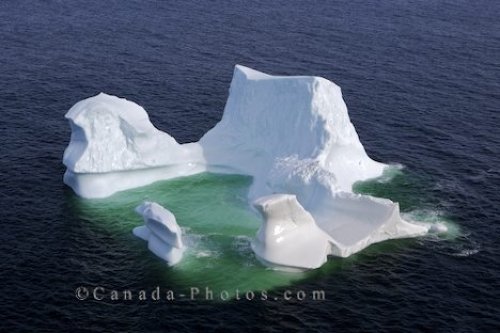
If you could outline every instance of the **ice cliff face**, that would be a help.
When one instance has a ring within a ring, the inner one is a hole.
[[[72,137],[62,160],[67,168],[64,180],[80,196],[92,198],[105,197],[119,191],[149,184],[158,180],[190,175],[206,171],[244,174],[254,176],[249,196],[251,201],[265,196],[280,193],[294,196],[297,206],[292,211],[305,211],[301,216],[311,216],[312,222],[307,224],[311,230],[322,229],[321,237],[328,240],[329,254],[347,256],[375,242],[391,238],[415,236],[427,232],[427,228],[406,223],[399,217],[399,207],[390,201],[352,194],[353,182],[381,176],[385,165],[368,157],[349,118],[339,87],[324,78],[303,76],[295,77],[272,76],[241,66],[236,66],[222,120],[196,143],[179,145],[171,136],[156,129],[151,123],[145,110],[133,102],[103,94],[83,100],[72,107],[66,115],[72,129]],[[273,262],[277,251],[301,250],[285,248],[265,246],[262,241],[273,237],[262,237],[257,255],[265,262],[279,266],[284,264]],[[326,253],[316,257],[307,264],[297,264],[295,268],[313,268],[325,261]],[[277,207],[292,207],[276,203],[291,202],[272,199],[274,217]],[[283,227],[290,226],[290,218],[283,218]],[[262,210],[264,219],[271,215]],[[271,224],[275,225],[280,220],[274,219]]]
[[[135,103],[113,96],[101,93],[97,96],[78,102],[66,115],[72,130],[71,141],[64,154],[63,161],[69,170],[75,173],[101,173],[155,167],[168,164],[183,159],[183,148],[169,135],[156,129],[151,123],[145,110]],[[164,149],[164,154],[158,154],[158,149]]]
[[[355,181],[376,177],[382,174],[384,165],[369,159],[350,120],[339,87],[326,79],[315,77],[284,77],[267,75],[242,66],[236,66],[227,103],[221,121],[199,141],[203,147],[208,164],[214,166],[231,167],[243,173],[253,175],[266,173],[277,163],[283,164],[283,159],[288,159],[288,169],[293,159],[297,161],[297,167],[303,170],[304,164],[310,164],[309,168],[329,172],[336,178],[335,185],[338,189],[350,191]],[[266,190],[259,190],[256,196],[262,195]]]

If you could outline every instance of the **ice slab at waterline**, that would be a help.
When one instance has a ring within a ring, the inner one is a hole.
[[[256,237],[252,243],[252,248],[257,257],[265,264],[281,270],[298,270],[318,268],[326,262],[328,255],[346,257],[361,250],[371,244],[388,239],[418,236],[424,234],[428,231],[428,227],[405,222],[400,217],[398,204],[387,200],[373,200],[369,197],[354,194],[342,193],[332,199],[331,207],[322,214],[314,210],[315,218],[301,206],[295,195],[283,194],[276,194],[260,198],[254,204],[263,217],[264,222],[259,229]]]
[[[143,217],[145,225],[133,228],[133,234],[144,240],[148,243],[149,250],[172,266],[178,263],[182,258],[185,247],[182,240],[182,231],[177,223],[174,215],[168,210],[156,203],[152,202],[145,202],[136,208],[136,212]]]
[[[293,226],[314,225],[312,234],[303,233],[304,244],[309,242],[307,238],[321,237],[318,229],[327,235],[329,247],[309,262],[305,259],[283,262],[263,251],[255,250],[264,263],[278,267],[289,266],[305,269],[319,267],[325,260],[327,254],[345,257],[360,250],[373,243],[387,239],[418,236],[428,232],[429,227],[405,222],[400,218],[398,205],[389,200],[351,193],[354,182],[381,176],[386,165],[371,159],[366,153],[351,122],[339,87],[325,78],[304,76],[271,76],[237,64],[231,84],[229,95],[221,121],[197,142],[180,145],[172,136],[155,128],[144,109],[131,101],[102,93],[78,102],[66,114],[72,130],[70,143],[65,151],[63,161],[67,168],[63,181],[79,195],[86,198],[104,198],[116,192],[149,184],[156,181],[206,172],[249,175],[254,178],[249,191],[249,201],[275,194],[293,195],[293,200],[288,196],[263,199],[257,203],[266,219],[261,231],[269,224],[288,230]],[[265,232],[259,232],[253,248],[266,248],[268,240],[276,241]],[[279,219],[267,220],[271,216],[283,216]],[[280,251],[278,246],[273,245],[274,251]]]

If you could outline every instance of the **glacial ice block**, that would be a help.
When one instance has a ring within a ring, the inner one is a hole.
[[[182,231],[177,223],[174,215],[168,210],[156,203],[152,202],[145,202],[136,208],[136,212],[143,217],[145,225],[137,227],[133,229],[133,234],[138,237],[148,242],[148,246],[149,250],[172,266],[178,263],[182,258],[185,248],[182,241]]]
[[[109,196],[115,192],[149,184],[155,181],[198,173],[205,170],[201,149],[197,144],[179,145],[173,137],[155,128],[150,121],[146,111],[138,105],[125,99],[102,93],[96,96],[78,102],[69,110],[65,116],[68,120],[72,131],[70,141],[64,153],[63,162],[67,169],[64,178],[64,182],[73,188],[76,193],[83,197],[90,198],[100,198]]]
[[[284,270],[297,270],[318,268],[326,262],[327,256],[331,251],[328,235],[317,226],[313,218],[298,202],[294,195],[278,194],[260,198],[253,204],[263,216],[264,220],[251,244],[252,249],[256,255],[265,265]]]
[[[426,232],[425,228],[401,220],[398,205],[391,201],[352,193],[352,186],[355,182],[381,176],[386,165],[371,159],[367,154],[350,119],[339,87],[325,78],[306,76],[271,76],[237,64],[235,69],[222,119],[197,142],[180,144],[170,135],[155,128],[144,109],[138,105],[125,99],[102,94],[77,102],[66,114],[72,130],[71,138],[63,158],[66,169],[63,181],[79,195],[86,198],[104,198],[116,192],[149,184],[156,181],[207,172],[242,174],[252,176],[253,180],[248,196],[250,201],[278,193],[294,196],[295,199],[270,199],[274,203],[264,212],[273,218],[268,225],[281,225],[275,207],[292,207],[305,220],[305,224],[295,218],[291,224],[288,217],[283,220],[288,228],[295,223],[298,228],[320,228],[329,238],[331,255],[347,256],[360,250],[371,244],[385,239],[416,236]],[[314,255],[314,264],[308,265],[306,261],[288,262],[277,260],[279,265],[312,267],[323,261],[326,253],[321,249],[318,255]],[[165,252],[160,245],[165,243],[159,230],[149,244],[161,244],[153,247]],[[307,237],[321,237],[315,230],[310,236],[306,234],[301,241],[308,242]],[[151,232],[144,228],[137,231],[139,236]],[[311,218],[316,227],[311,227]]]

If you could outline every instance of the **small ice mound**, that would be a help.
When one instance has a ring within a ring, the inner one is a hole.
[[[263,222],[258,231],[255,238],[251,243],[251,247],[258,259],[265,265],[278,270],[295,271],[318,268],[326,262],[327,256],[330,251],[329,238],[316,224],[312,216],[300,205],[295,195],[277,194],[258,199],[254,204],[264,218]]]
[[[133,228],[133,234],[138,237],[148,242],[148,246],[149,250],[159,257],[167,262],[170,267],[177,264],[182,258],[185,248],[182,239],[182,233],[181,229],[177,223],[174,215],[168,210],[156,203],[152,202],[145,202],[139,206],[134,210],[143,217],[145,225]]]

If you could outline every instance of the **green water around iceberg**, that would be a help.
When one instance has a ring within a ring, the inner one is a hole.
[[[226,289],[232,296],[236,290],[269,290],[279,287],[286,287],[296,282],[331,273],[339,269],[373,254],[390,252],[402,247],[414,244],[414,240],[395,240],[372,245],[360,253],[345,259],[331,257],[326,265],[317,270],[299,273],[280,272],[266,268],[257,260],[250,247],[250,242],[261,222],[260,218],[247,202],[247,194],[253,178],[239,175],[223,175],[204,173],[198,175],[155,183],[151,185],[118,193],[106,199],[90,200],[73,197],[72,206],[78,216],[92,224],[99,232],[106,233],[115,240],[121,241],[123,247],[131,250],[136,259],[145,262],[145,269],[154,273],[159,285],[167,285],[178,290],[187,290],[194,286],[203,289],[207,286],[216,293]],[[183,228],[185,244],[189,247],[181,262],[173,267],[169,267],[147,249],[147,243],[132,235],[132,228],[143,224],[142,218],[133,211],[135,207],[146,200],[156,202],[173,212],[179,225]],[[400,202],[403,212],[422,206],[422,197],[414,195],[418,188],[415,184],[408,184],[408,179],[402,172],[393,170],[378,180],[356,184],[355,191],[390,198]]]

